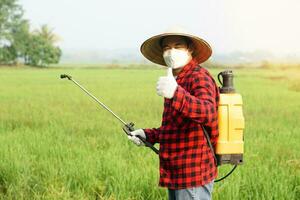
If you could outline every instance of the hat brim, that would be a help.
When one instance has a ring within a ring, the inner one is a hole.
[[[163,51],[161,47],[160,42],[163,37],[170,36],[182,36],[186,37],[190,39],[194,46],[193,52],[192,56],[194,60],[196,60],[199,64],[204,62],[211,56],[212,52],[212,50],[209,44],[204,40],[196,36],[188,34],[176,33],[164,33],[152,37],[146,40],[141,46],[140,50],[143,55],[149,60],[154,63],[165,66],[167,66],[163,58]]]

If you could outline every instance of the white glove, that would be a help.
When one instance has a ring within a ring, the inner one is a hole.
[[[167,75],[168,76],[160,77],[157,83],[157,88],[156,86],[157,94],[160,96],[162,96],[169,99],[173,98],[173,97],[178,85],[174,77],[172,72],[172,68],[168,68]]]
[[[136,130],[131,132],[131,135],[133,136],[128,136],[129,141],[130,140],[138,146],[144,146],[145,144],[137,137],[136,136],[138,135],[145,139],[146,139],[146,136],[143,130],[144,129],[138,129]]]

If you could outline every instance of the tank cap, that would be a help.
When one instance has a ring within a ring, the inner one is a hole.
[[[235,89],[233,83],[233,76],[234,78],[232,70],[225,70],[227,71],[223,71],[218,74],[218,79],[222,87],[220,89],[220,93],[235,93]],[[222,82],[220,78],[220,77],[222,76]]]

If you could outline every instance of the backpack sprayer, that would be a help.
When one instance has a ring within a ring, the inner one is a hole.
[[[244,123],[244,119],[242,109],[242,99],[240,94],[236,93],[233,84],[233,75],[232,71],[224,71],[218,74],[218,80],[222,86],[220,89],[220,100],[218,108],[219,130],[219,135],[215,152],[211,144],[209,136],[207,132],[203,126],[203,131],[206,138],[209,146],[214,153],[214,157],[216,161],[217,165],[227,164],[231,164],[235,165],[231,171],[227,175],[213,182],[218,182],[226,178],[234,171],[238,164],[243,164],[243,153],[244,139],[243,135]],[[77,82],[69,75],[63,74],[59,77],[62,79],[66,78],[74,83],[88,95],[95,100],[98,104],[109,112],[123,124],[123,130],[128,136],[132,136],[131,133],[134,129],[134,122],[127,123],[123,120],[110,109],[106,105],[100,101]],[[145,146],[150,148],[157,154],[159,154],[159,150],[157,149],[150,143],[145,139],[138,135],[137,136],[145,145]],[[223,81],[219,78],[222,76]]]
[[[221,85],[220,90],[220,98],[218,108],[218,124],[219,134],[215,151],[213,148],[208,134],[203,125],[202,128],[208,144],[214,155],[214,158],[218,166],[225,164],[230,164],[234,165],[231,171],[223,177],[213,182],[219,182],[227,177],[236,169],[237,165],[243,164],[244,140],[243,132],[244,128],[244,120],[242,108],[242,98],[240,94],[236,93],[234,88],[233,81],[233,72],[229,70],[218,73],[218,79]],[[223,81],[221,81],[221,76],[222,78]]]
[[[244,120],[242,106],[242,98],[240,94],[236,93],[233,84],[233,75],[232,71],[224,71],[218,74],[218,80],[222,86],[220,89],[220,99],[218,109],[218,120],[219,136],[217,142],[216,149],[215,153],[216,153],[217,160],[219,165],[226,164],[232,164],[237,165],[243,163],[244,141],[244,137],[243,133],[244,127]],[[223,81],[219,78],[222,76]]]

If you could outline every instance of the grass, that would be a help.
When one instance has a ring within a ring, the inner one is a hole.
[[[0,68],[0,199],[7,199],[167,199],[166,189],[158,187],[158,157],[148,149],[137,147],[130,142],[121,129],[121,124],[103,109],[99,109],[95,103],[70,81],[58,79],[61,73],[70,74],[126,121],[133,121],[139,128],[159,127],[161,118],[163,100],[155,93],[155,85],[158,77],[166,73],[158,68],[134,69],[98,69],[54,68],[50,69],[26,68]],[[238,69],[234,70],[236,88],[243,95],[244,105],[244,113],[246,121],[244,165],[238,167],[230,177],[214,185],[213,200],[230,199],[300,199],[300,129],[299,125],[300,115],[300,69],[287,69]],[[223,166],[219,168],[220,177],[231,169],[231,166]],[[212,69],[214,76],[223,69]]]

